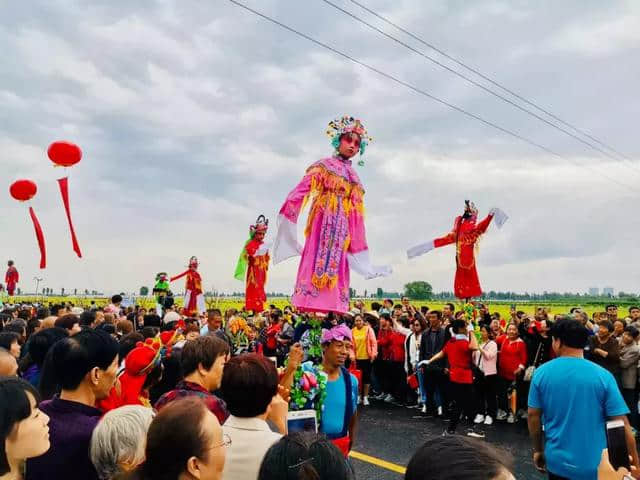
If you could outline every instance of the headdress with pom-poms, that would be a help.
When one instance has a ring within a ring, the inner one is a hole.
[[[268,229],[269,221],[264,215],[260,215],[257,219],[255,224],[250,226],[250,235],[252,239],[254,235],[256,234],[254,233],[262,232],[266,232]]]
[[[469,200],[465,200],[465,209],[463,217],[466,218],[473,217],[477,217],[478,213],[478,209],[477,208],[473,202]]]
[[[346,133],[354,133],[360,136],[360,155],[363,155],[368,144],[374,140],[368,135],[367,131],[360,119],[356,119],[352,116],[344,115],[343,117],[337,118],[329,123],[326,132],[331,139],[332,146],[337,150],[340,143],[340,137]],[[358,166],[363,166],[364,162],[361,158],[358,162]]]

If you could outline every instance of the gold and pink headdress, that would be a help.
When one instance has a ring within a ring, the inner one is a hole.
[[[331,121],[328,125],[326,133],[331,139],[332,146],[336,149],[339,147],[340,142],[340,138],[343,134],[350,133],[356,133],[360,138],[360,155],[363,155],[368,144],[374,140],[369,136],[367,131],[361,120],[357,119],[352,116],[345,115]],[[359,161],[358,163],[362,166],[365,162]]]

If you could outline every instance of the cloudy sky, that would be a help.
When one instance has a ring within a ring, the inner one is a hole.
[[[467,83],[318,0],[242,0],[246,4],[383,71],[559,152],[561,158],[516,140],[346,60],[253,15],[226,0],[149,2],[45,0],[31,2],[6,2],[0,9],[0,168],[5,195],[0,197],[0,259],[14,258],[23,277],[22,288],[33,290],[33,277],[40,274],[48,287],[129,291],[152,283],[156,271],[181,272],[192,254],[199,256],[205,287],[229,291],[243,288],[232,278],[236,259],[251,222],[262,212],[274,220],[282,201],[310,163],[332,152],[324,132],[328,121],[344,112],[361,117],[374,137],[360,172],[366,191],[368,239],[374,262],[393,264],[395,275],[383,280],[353,279],[357,290],[399,290],[409,280],[428,280],[437,291],[453,289],[454,247],[443,248],[408,263],[405,248],[448,232],[466,197],[474,200],[483,214],[498,205],[512,217],[501,231],[492,226],[482,240],[478,263],[484,290],[585,291],[590,285],[638,292],[640,273],[635,264],[640,256],[638,208],[640,172],[637,80],[640,76],[640,5],[634,1],[481,1],[359,0],[373,9],[627,155],[632,162],[612,160]],[[69,171],[72,212],[84,259],[75,259],[55,179],[62,174],[46,159],[46,146],[58,138],[74,141],[84,149],[84,160]],[[50,265],[43,273],[37,269],[39,256],[26,206],[9,198],[7,187],[16,178],[32,178],[40,188],[32,203],[45,231]],[[348,0],[333,1],[438,60],[447,60],[366,13]],[[296,259],[272,267],[268,290],[291,291],[295,276]]]

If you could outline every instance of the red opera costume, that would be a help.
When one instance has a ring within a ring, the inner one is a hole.
[[[19,274],[17,270],[12,261],[9,261],[8,268],[6,273],[5,278],[6,289],[9,296],[13,296],[18,282],[19,282]]]
[[[477,210],[472,202],[466,201],[465,213],[455,219],[453,230],[446,235],[421,245],[414,247],[408,251],[408,257],[413,258],[433,249],[456,243],[456,273],[454,283],[454,293],[457,298],[465,300],[482,295],[482,291],[479,280],[476,265],[476,255],[475,250],[479,237],[485,233],[494,217],[500,229],[508,217],[501,210],[496,208],[492,209],[488,216],[477,224]]]
[[[204,300],[201,277],[197,270],[198,266],[198,261],[196,257],[191,257],[189,264],[189,269],[182,273],[170,279],[170,282],[172,282],[186,276],[184,305],[183,309],[183,313],[188,316],[197,316],[199,312],[203,312],[206,310]]]
[[[236,269],[235,278],[241,281],[246,281],[245,298],[245,310],[259,313],[263,311],[266,300],[265,286],[267,279],[267,275],[270,259],[269,250],[269,246],[264,242],[264,238],[268,229],[268,221],[262,214],[257,220],[255,225],[250,226],[250,236],[241,253]]]

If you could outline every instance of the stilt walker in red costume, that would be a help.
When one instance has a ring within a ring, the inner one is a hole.
[[[5,276],[6,289],[9,296],[13,296],[18,282],[19,282],[19,274],[12,260],[8,260],[8,269]]]
[[[198,261],[196,257],[192,256],[189,262],[189,268],[184,272],[170,279],[170,282],[172,282],[186,276],[185,295],[183,313],[188,316],[197,316],[198,313],[206,311],[203,294],[201,277],[197,270],[198,266]]]
[[[475,248],[480,236],[485,233],[491,222],[495,218],[496,224],[500,229],[509,217],[499,208],[493,208],[485,219],[476,224],[478,211],[472,202],[466,199],[464,214],[455,219],[453,230],[445,236],[411,248],[407,253],[409,259],[419,256],[433,249],[454,243],[456,244],[456,272],[454,284],[454,293],[457,298],[467,301],[471,298],[480,296],[482,292],[477,273]]]
[[[259,215],[255,225],[250,226],[250,236],[241,253],[238,261],[235,273],[235,279],[242,281],[246,281],[245,302],[245,310],[259,313],[263,311],[266,300],[265,286],[267,278],[267,273],[270,259],[269,252],[269,245],[264,242],[268,227],[269,222],[264,215]]]

